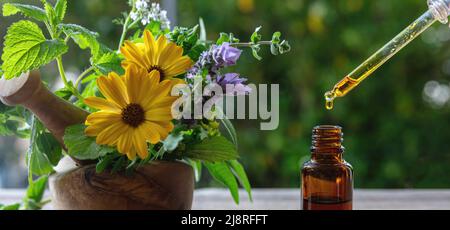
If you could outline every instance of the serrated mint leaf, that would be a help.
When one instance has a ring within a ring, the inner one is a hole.
[[[279,44],[281,40],[280,38],[281,36],[281,32],[275,32],[272,37],[272,41],[270,41],[274,44]]]
[[[113,52],[107,52],[109,53],[105,53],[98,58],[97,59],[93,58],[91,61],[93,66],[99,70],[102,74],[106,75],[111,72],[115,72],[120,75],[124,74],[124,71],[121,65],[122,60],[117,53]]]
[[[98,41],[97,42],[98,33],[91,31],[88,29],[78,25],[74,24],[60,24],[59,27],[67,36],[71,37],[78,46],[82,49],[90,48],[93,56],[97,54],[98,53],[100,49],[100,45]]]
[[[3,64],[2,67],[6,79],[11,79],[18,76],[24,72],[36,69],[50,62],[61,55],[67,52],[68,48],[65,43],[59,40],[46,40],[41,29],[33,22],[24,20],[17,22],[10,26],[5,37],[4,50],[2,57]]]
[[[45,131],[45,129],[42,123],[34,117],[32,119],[32,130],[30,144],[29,148],[26,154],[26,160],[29,172],[33,173],[32,174],[40,176],[47,175],[53,172],[54,170],[52,165],[46,154],[40,151],[37,144],[37,140],[41,134]]]
[[[254,44],[256,44],[261,41],[262,37],[262,35],[258,32],[261,30],[262,26],[258,26],[260,27],[257,27],[251,37],[251,42]]]
[[[115,151],[115,149],[111,147],[98,145],[96,142],[95,138],[86,136],[84,132],[86,126],[82,124],[71,126],[66,129],[64,137],[64,142],[68,150],[68,155],[80,160],[93,160],[106,155],[106,154],[111,153]]]
[[[42,22],[46,21],[47,17],[44,9],[35,6],[22,4],[14,3],[5,3],[3,6],[3,16],[10,16],[19,13],[23,14],[24,16],[32,18]]]
[[[44,194],[48,179],[48,177],[49,176],[45,175],[30,183],[27,189],[26,197],[35,201],[36,202],[40,202],[42,199]]]
[[[57,19],[61,22],[63,21],[66,13],[67,7],[67,0],[58,0],[55,5],[55,12]]]
[[[54,137],[51,133],[50,133],[45,132],[38,136],[36,140],[38,149],[40,152],[45,154],[50,163],[54,166],[56,166],[59,162],[62,157],[62,148],[60,144]]]
[[[261,59],[262,61],[262,57],[259,54],[259,50],[260,52],[261,48],[259,44],[258,45],[254,45],[251,47],[252,51],[252,53],[254,57],[255,58],[260,61]]]
[[[43,2],[45,11],[46,12],[47,20],[47,21],[50,25],[52,29],[56,28],[56,26],[58,23],[58,19],[55,11],[52,5],[51,5],[45,0],[40,0]]]
[[[220,162],[228,160],[234,160],[238,158],[238,153],[234,144],[229,141],[224,137],[220,136],[212,137],[203,140],[202,142],[188,146],[185,153],[186,156],[192,159],[205,161],[208,162]]]

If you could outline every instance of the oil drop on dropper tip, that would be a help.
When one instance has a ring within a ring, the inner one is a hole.
[[[410,25],[370,57],[354,70],[338,83],[334,87],[333,89],[325,94],[326,109],[330,110],[333,108],[334,100],[335,98],[344,96],[353,89],[361,82],[373,73],[377,69],[428,28],[435,22],[438,21],[442,23],[447,23],[450,12],[450,0],[428,0],[428,4],[429,10],[417,19]]]

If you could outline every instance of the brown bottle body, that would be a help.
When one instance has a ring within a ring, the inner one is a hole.
[[[342,129],[337,126],[318,126],[313,129],[313,141],[311,149],[311,159],[303,165],[301,173],[302,175],[302,204],[303,210],[350,210],[354,207],[352,203],[353,197],[353,171],[352,166],[343,159],[344,148],[342,145],[343,138]]]

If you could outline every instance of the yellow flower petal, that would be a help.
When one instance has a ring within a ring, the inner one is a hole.
[[[127,154],[131,153],[133,141],[132,139],[133,135],[133,129],[129,127],[127,127],[126,130],[123,131],[123,133],[119,139],[117,144],[117,148],[120,153]]]
[[[141,159],[145,159],[148,155],[147,143],[145,139],[140,134],[136,132],[134,136],[133,137],[133,143],[136,149],[137,153]]]
[[[120,122],[116,122],[100,132],[96,139],[96,143],[100,145],[104,145],[115,146],[117,143],[119,139],[122,134],[122,130],[126,129],[126,125]]]
[[[186,57],[184,57],[177,59],[177,62],[175,62],[171,65],[164,68],[165,72],[166,75],[171,76],[177,76],[184,73],[188,70],[190,69],[193,64],[192,60],[188,57],[184,56]]]
[[[90,97],[85,99],[84,98],[84,103],[87,105],[96,109],[103,110],[120,113],[121,112],[121,108],[115,103],[104,99],[102,98],[94,97]]]
[[[149,121],[169,121],[173,120],[173,119],[170,108],[154,108],[156,109],[152,109],[146,112],[145,117],[146,120]]]
[[[181,56],[182,58],[183,50],[183,49],[175,44],[176,43],[170,43],[166,45],[165,49],[161,51],[160,58],[160,63],[158,63],[162,66],[170,66],[176,63]]]
[[[144,136],[146,140],[148,140],[151,144],[155,144],[159,142],[161,139],[159,134],[149,122],[145,122],[142,126],[138,128],[139,135]]]
[[[126,87],[121,77],[114,73],[112,73],[107,77],[102,77],[98,78],[97,83],[99,88],[101,92],[107,99],[107,100],[115,102],[115,103],[121,107],[125,107],[128,103],[128,97],[126,93]]]

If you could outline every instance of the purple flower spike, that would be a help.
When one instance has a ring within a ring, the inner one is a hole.
[[[217,84],[220,85],[227,95],[235,95],[235,94],[239,95],[243,95],[248,94],[251,92],[251,88],[244,84],[247,80],[246,78],[241,78],[239,74],[235,73],[228,73],[222,76],[217,76],[216,81]],[[227,90],[227,85],[231,85],[234,86],[234,92],[226,92]]]
[[[229,45],[231,44],[227,43],[223,43],[222,45],[213,47],[212,52],[212,56],[215,63],[219,66],[225,66],[223,67],[235,65],[240,57],[242,52],[242,50],[236,48]]]

